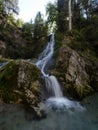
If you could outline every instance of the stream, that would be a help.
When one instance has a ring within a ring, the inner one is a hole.
[[[0,107],[0,130],[98,130],[98,93],[94,94],[94,95],[84,99],[82,102],[82,104],[85,108],[86,109],[82,111],[78,111],[73,109],[69,109],[64,111],[60,111],[50,110],[48,111],[48,115],[45,119],[39,120],[37,120],[33,119],[32,114],[29,112],[25,111],[24,107],[22,106],[17,105],[13,105],[1,104]]]

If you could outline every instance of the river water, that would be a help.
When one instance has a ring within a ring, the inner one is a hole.
[[[83,107],[84,105],[85,110],[81,111],[80,111],[73,109],[66,109],[63,111],[49,110],[46,118],[41,120],[37,120],[33,119],[33,117],[31,113],[26,111],[25,110],[23,106],[13,105],[1,104],[0,107],[0,130],[98,130],[98,93],[97,93],[90,97],[89,97],[82,101]]]

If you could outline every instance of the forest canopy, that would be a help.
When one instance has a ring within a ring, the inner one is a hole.
[[[29,52],[27,56],[32,56],[31,53],[31,48],[35,50],[38,46],[38,43],[43,41],[40,39],[46,39],[47,35],[52,31],[53,31],[60,36],[57,37],[71,36],[73,40],[72,39],[72,44],[69,45],[72,47],[77,48],[81,50],[83,49],[83,50],[89,47],[90,49],[94,51],[94,53],[98,54],[97,48],[98,46],[98,0],[57,0],[53,3],[49,2],[46,7],[46,13],[47,17],[46,21],[43,17],[43,14],[40,12],[37,13],[34,22],[31,18],[30,22],[26,22],[26,23],[21,19],[16,19],[16,15],[20,14],[19,13],[19,9],[18,0],[0,0],[0,40],[2,40],[6,42],[6,46],[8,47],[8,51],[6,51],[4,55],[12,56],[18,54],[15,57],[22,55],[22,54],[25,55],[25,51]],[[45,45],[40,43],[39,46],[40,46],[38,50],[39,50]],[[19,47],[23,50],[21,54],[17,51],[21,49],[17,48]],[[16,37],[18,37],[19,38],[18,42]],[[18,36],[17,36],[16,32],[18,32]],[[24,46],[26,47],[24,49],[23,45]],[[33,51],[35,52],[33,54],[38,52]]]

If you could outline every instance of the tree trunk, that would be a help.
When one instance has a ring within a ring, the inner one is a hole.
[[[71,0],[69,0],[68,4],[69,16],[69,31],[72,30],[72,15],[71,4]]]

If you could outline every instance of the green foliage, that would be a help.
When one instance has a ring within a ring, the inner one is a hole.
[[[75,49],[82,51],[86,50],[88,48],[98,55],[98,49],[97,51],[98,43],[98,12],[96,1],[91,0],[90,5],[88,0],[87,1],[81,0],[76,0],[78,1],[72,0],[72,22],[73,28],[69,33],[68,30],[68,19],[67,21],[68,13],[68,0],[58,0],[57,3],[48,3],[46,9],[47,17],[48,15],[47,21],[44,21],[43,16],[40,11],[37,14],[34,23],[30,22],[31,23],[25,23],[20,19],[16,20],[13,14],[7,13],[12,11],[17,10],[18,2],[17,0],[7,0],[9,1],[4,0],[0,0],[0,39],[6,43],[7,48],[5,56],[13,58],[27,58],[32,57],[40,53],[45,45],[47,35],[50,30],[52,24],[52,28],[55,28],[56,33],[56,47],[57,53],[61,46],[65,46],[66,44]],[[10,4],[9,7],[9,11],[7,11],[8,9],[8,3]],[[66,37],[71,42],[67,42]],[[7,10],[5,10],[5,7],[7,7]],[[13,7],[11,10],[12,5],[13,3]],[[3,2],[5,1],[6,3]]]
[[[80,100],[84,98],[89,95],[91,95],[94,91],[92,87],[88,85],[86,86],[77,87],[74,83],[68,83],[66,84],[65,82],[65,87],[68,94],[74,98]]]
[[[69,1],[65,0],[60,1],[62,0],[58,0],[57,3],[58,16],[57,17],[57,25],[58,31],[62,32],[60,33],[65,33],[68,29],[68,23],[67,19],[68,15],[68,2]]]
[[[64,44],[62,43],[64,38],[64,34],[63,34],[60,32],[56,32],[56,48],[59,48]]]
[[[8,58],[8,57],[13,58],[28,58],[35,57],[36,53],[41,51],[40,49],[42,49],[44,45],[45,40],[47,35],[47,31],[48,27],[45,21],[44,21],[41,13],[38,13],[38,14],[35,19],[35,23],[22,23],[24,22],[20,19],[16,20],[12,12],[15,11],[14,8],[16,9],[16,7],[13,7],[11,10],[12,5],[10,4],[14,4],[13,2],[17,2],[18,1],[16,0],[10,0],[6,1],[0,0],[0,39],[5,45],[6,49],[5,49],[3,54],[1,51],[1,55],[2,55]],[[35,53],[35,49],[38,49],[38,51],[36,52]],[[7,8],[7,10],[4,9]],[[17,7],[17,3],[16,4]],[[10,5],[8,5],[9,3]],[[8,9],[9,7],[9,11]],[[13,5],[14,6],[16,5]]]
[[[10,41],[8,40],[12,38],[9,37],[13,37],[13,32],[17,27],[16,21],[14,17],[13,13],[9,13],[9,11],[14,10],[13,8],[15,8],[12,6],[18,6],[13,4],[17,4],[16,3],[17,0],[7,0],[9,1],[3,0],[5,1],[1,0],[0,1],[0,39],[2,40],[6,40]]]
[[[46,9],[46,15],[48,16],[47,21],[49,24],[53,25],[53,23],[57,21],[57,13],[58,15],[57,8],[57,4],[56,3],[52,4],[53,3],[48,3]]]
[[[47,34],[47,24],[45,23],[42,15],[41,12],[38,12],[35,18],[34,27],[34,39],[36,43],[41,37],[48,35]]]
[[[82,32],[87,42],[88,41],[91,45],[93,43],[91,42],[98,41],[98,36],[97,38],[98,30],[93,27],[95,26],[90,25],[86,27],[87,28],[82,29]]]
[[[87,0],[88,1],[82,0],[77,0],[77,2],[74,0],[72,2],[72,25],[73,29],[69,32],[67,27],[68,25],[68,21],[66,21],[66,20],[68,16],[68,1],[66,0],[61,0],[63,1],[58,0],[57,5],[58,3],[57,7],[58,11],[57,16],[58,18],[56,22],[57,22],[58,33],[59,32],[61,32],[63,36],[64,35],[65,35],[64,40],[57,40],[57,45],[55,46],[64,46],[64,44],[67,45],[76,50],[82,52],[90,50],[91,51],[93,55],[95,53],[96,56],[98,56],[98,35],[98,12],[98,1],[92,0],[91,1]],[[60,39],[57,37],[64,37],[60,34],[55,38]]]
[[[16,14],[18,14],[19,10],[18,5],[18,0],[4,0],[5,8],[5,9],[7,13],[8,14],[12,13],[12,12]]]
[[[30,23],[24,23],[22,27],[22,37],[28,41],[31,41],[32,43],[33,37],[34,33],[33,35],[34,31],[34,25]]]
[[[23,21],[22,19],[17,19],[16,23],[19,28],[21,28],[22,27],[24,22]]]

